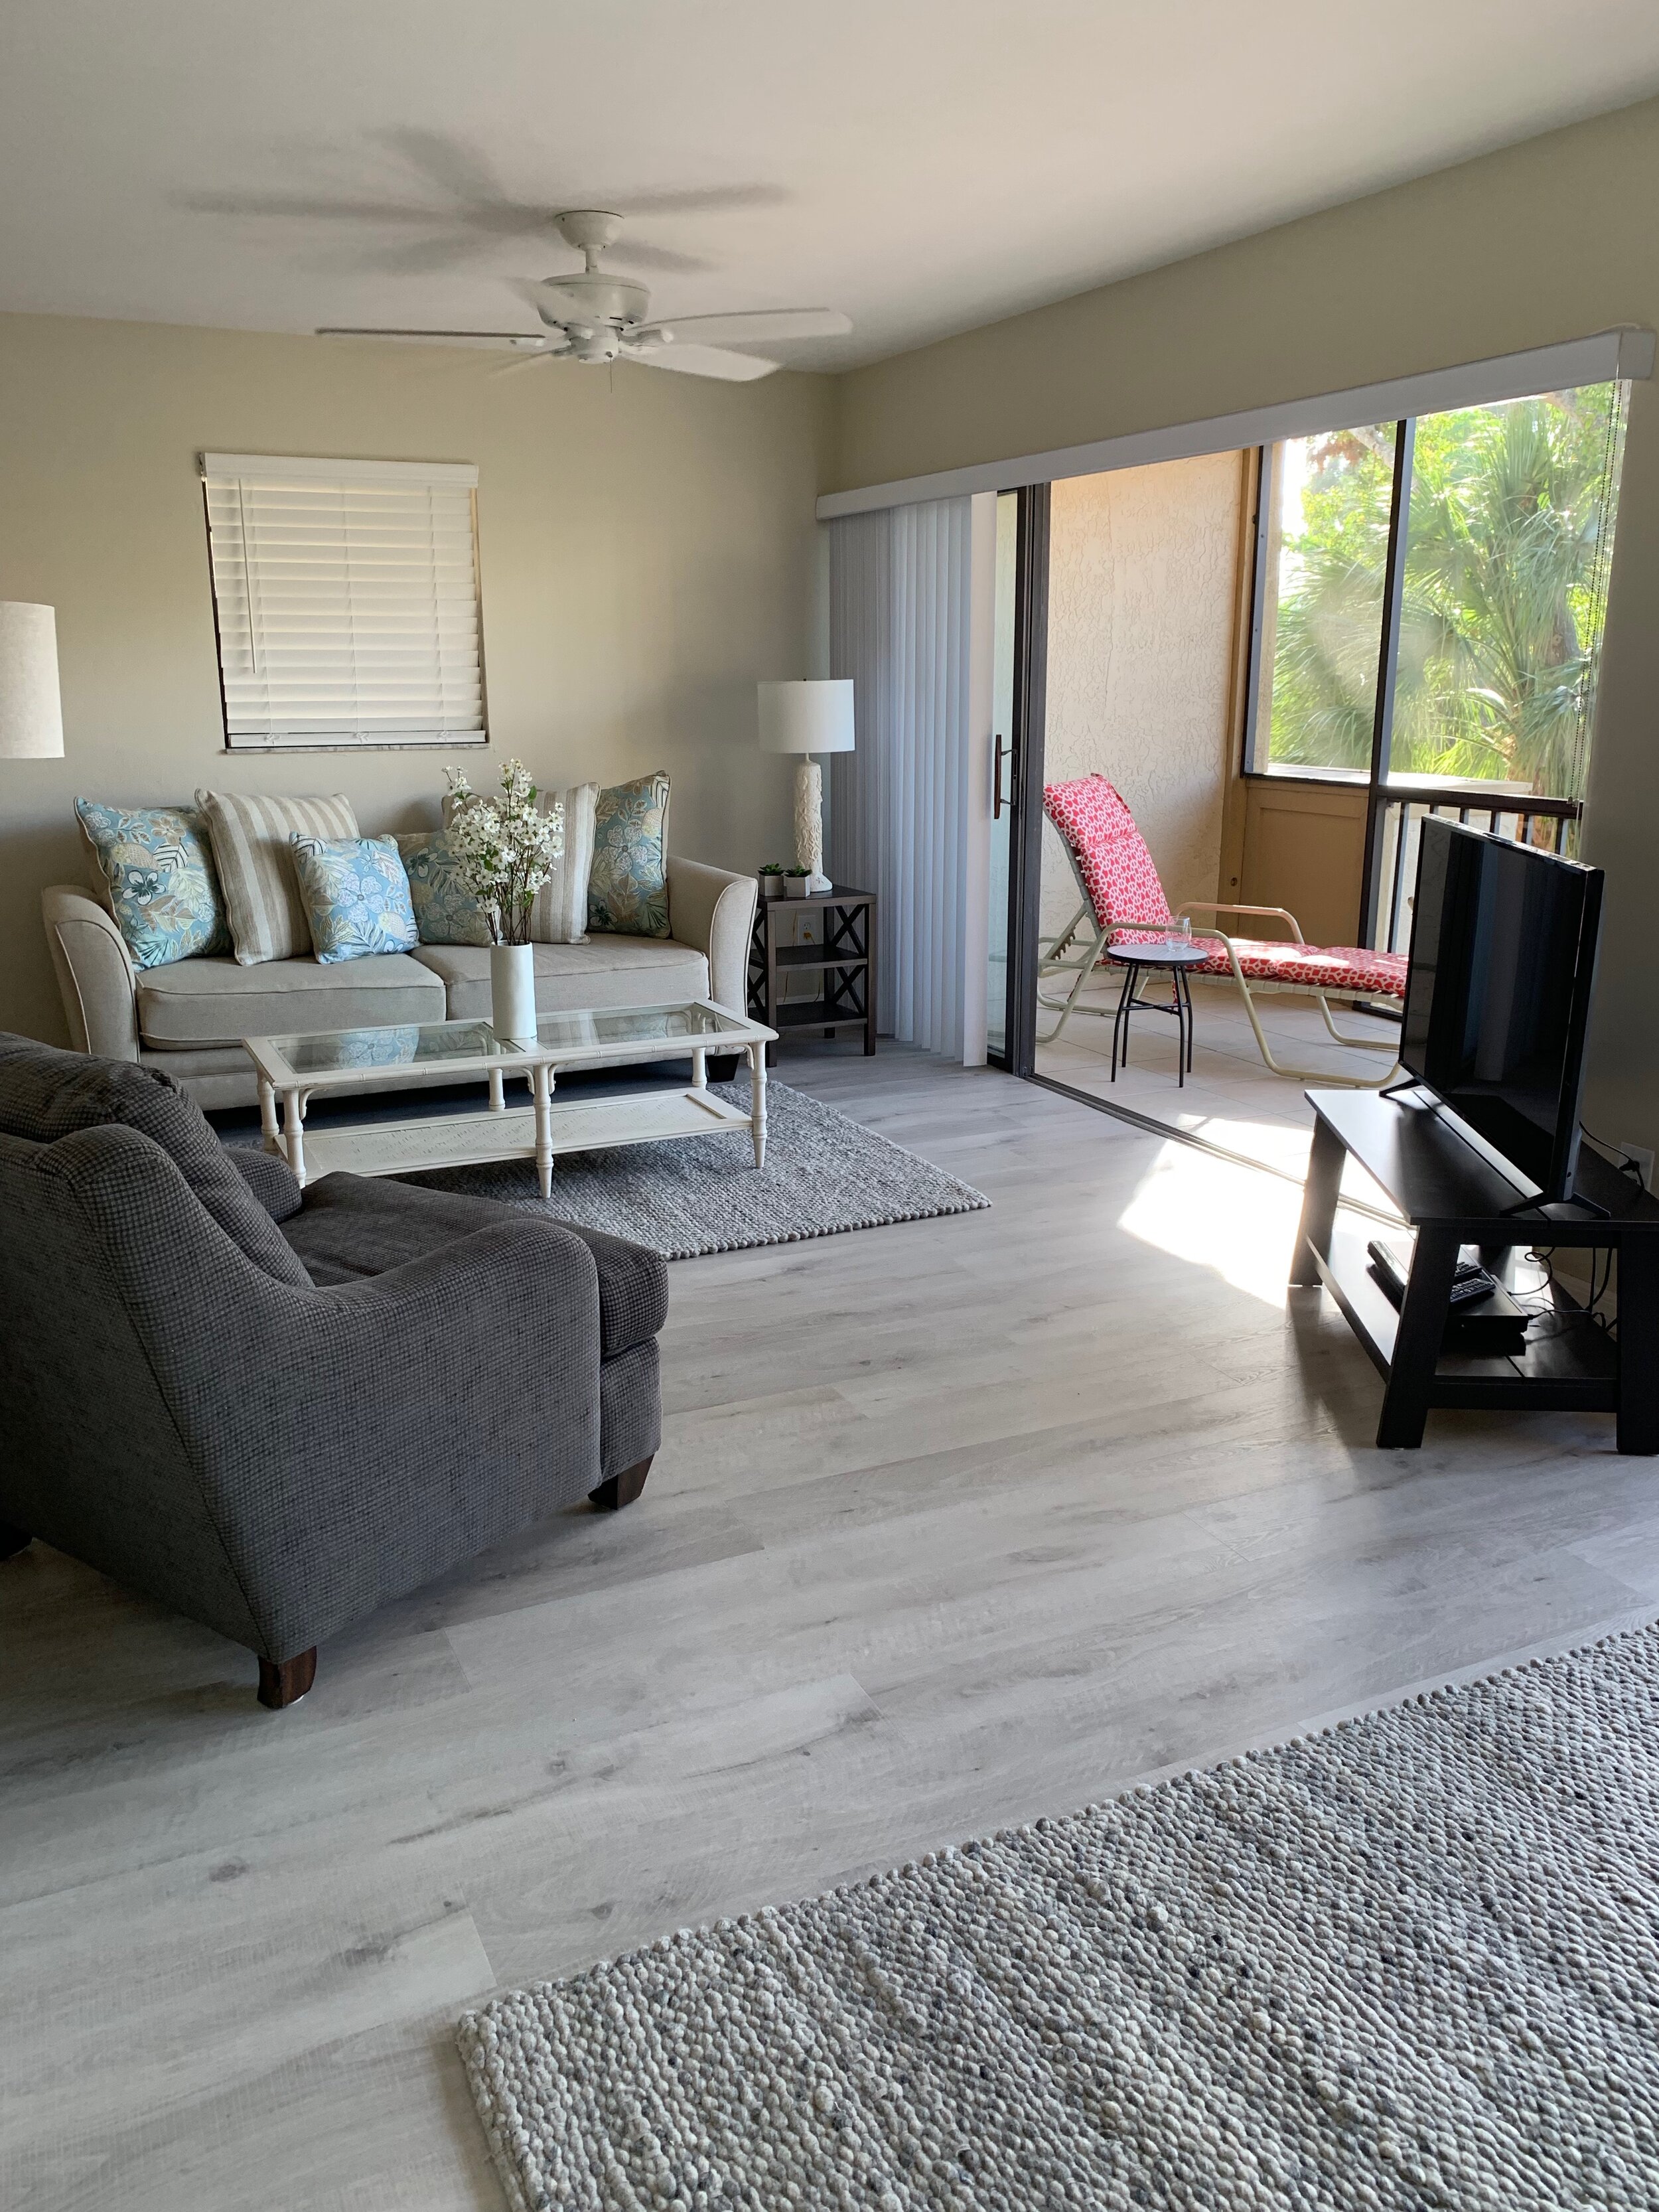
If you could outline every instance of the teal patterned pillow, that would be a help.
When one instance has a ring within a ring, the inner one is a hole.
[[[666,939],[671,935],[666,874],[666,831],[670,779],[663,771],[599,793],[589,881],[588,927],[596,931]]]
[[[204,819],[193,807],[124,809],[77,799],[74,805],[82,831],[108,885],[110,908],[137,969],[169,964],[197,954],[228,954],[232,949]]]
[[[374,955],[411,951],[419,942],[409,882],[393,838],[321,839],[296,831],[289,837],[300,891],[317,959],[324,964]]]
[[[398,835],[396,841],[407,875],[413,908],[422,944],[485,946],[492,943],[484,909],[460,882],[448,833],[441,830]]]

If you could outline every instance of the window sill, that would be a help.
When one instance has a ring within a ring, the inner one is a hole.
[[[1244,781],[1278,784],[1307,784],[1351,789],[1365,790],[1370,783],[1369,771],[1362,770],[1297,767],[1294,769],[1246,769],[1243,773]]]

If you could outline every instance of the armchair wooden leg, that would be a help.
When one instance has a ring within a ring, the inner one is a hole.
[[[0,1559],[7,1559],[21,1552],[29,1545],[32,1540],[30,1533],[0,1521]]]
[[[313,1646],[295,1656],[278,1662],[259,1658],[258,1702],[270,1710],[282,1710],[302,1698],[313,1685],[317,1662],[317,1647]]]
[[[604,1482],[588,1493],[591,1503],[599,1510],[617,1510],[636,1500],[641,1493],[653,1461],[654,1455]]]

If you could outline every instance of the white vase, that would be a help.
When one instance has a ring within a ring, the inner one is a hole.
[[[495,945],[490,951],[492,1025],[497,1036],[524,1044],[535,1042],[537,1031],[532,945]]]

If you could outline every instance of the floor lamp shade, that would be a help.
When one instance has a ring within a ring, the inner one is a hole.
[[[50,605],[0,601],[0,758],[42,758],[63,757],[64,745],[53,608]]]
[[[855,744],[853,679],[763,681],[758,685],[759,740],[763,750],[800,755],[851,751]],[[823,869],[822,770],[815,761],[804,757],[797,773],[795,817],[798,867],[805,872],[809,891],[827,892],[831,885]]]

